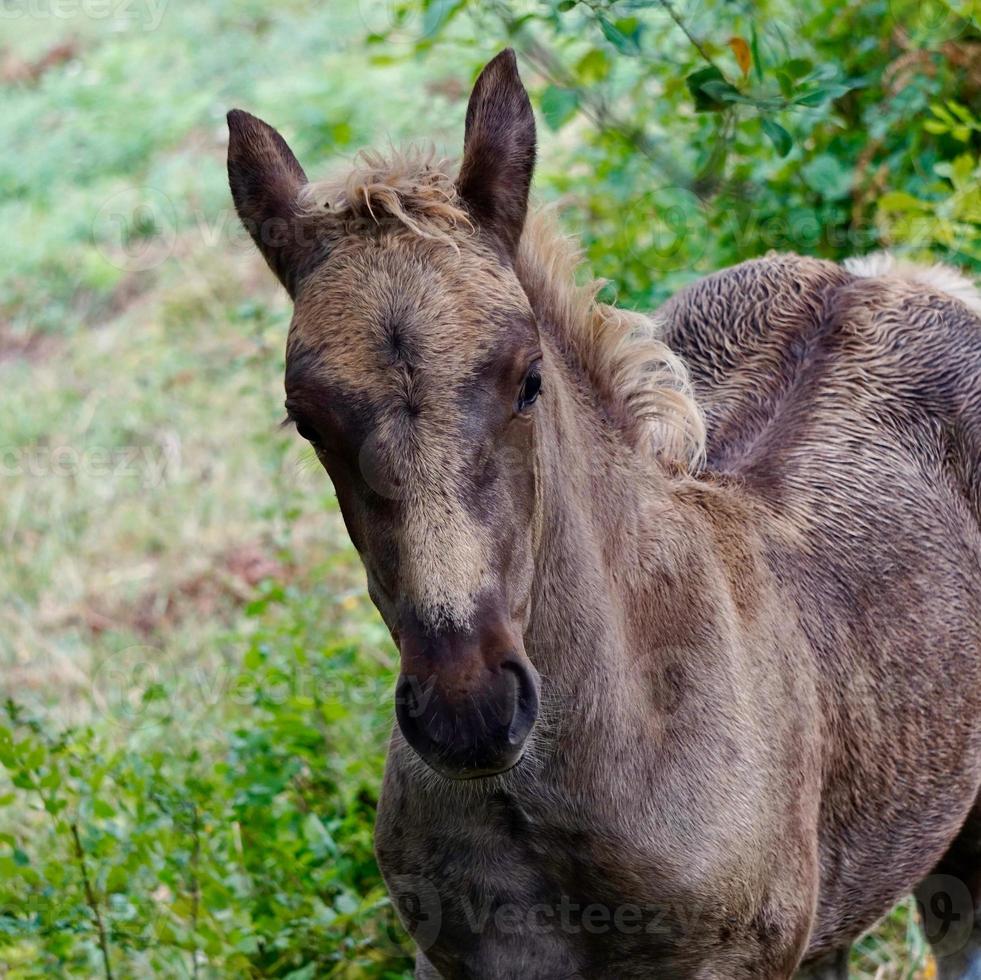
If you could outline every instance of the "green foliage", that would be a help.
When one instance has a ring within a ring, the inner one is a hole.
[[[115,976],[290,977],[396,978],[411,967],[373,859],[371,837],[381,771],[385,713],[378,708],[390,698],[391,676],[318,630],[315,604],[272,586],[248,610],[252,628],[242,667],[213,679],[217,714],[189,730],[168,684],[150,679],[122,716],[129,734],[122,744],[111,724],[64,729],[39,721],[8,700],[0,730],[0,764],[7,777],[0,808],[16,807],[16,818],[0,824],[0,958],[12,978],[106,975],[106,957]]]
[[[691,278],[772,249],[787,249],[839,259],[885,246],[917,260],[944,260],[981,272],[981,222],[978,218],[978,164],[981,139],[976,108],[981,103],[979,9],[972,0],[874,0],[864,3],[716,0],[698,4],[651,0],[500,0],[467,7],[457,5],[440,20],[441,35],[425,29],[414,46],[418,53],[466,46],[480,37],[476,64],[492,46],[513,43],[524,55],[526,71],[549,129],[569,132],[557,151],[544,142],[544,166],[539,184],[548,197],[560,197],[569,223],[582,231],[593,268],[614,284],[622,299],[641,306],[655,304]],[[415,17],[432,24],[430,0],[410,0],[397,8],[402,36]]]

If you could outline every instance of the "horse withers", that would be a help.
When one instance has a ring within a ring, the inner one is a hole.
[[[422,152],[364,156],[342,181],[311,183],[280,135],[244,111],[230,112],[229,178],[236,209],[295,304],[287,345],[287,411],[329,473],[373,598],[400,651],[401,671],[376,831],[377,857],[396,906],[419,946],[417,976],[498,980],[847,977],[847,947],[910,890],[918,893],[943,980],[981,977],[981,296],[955,272],[875,258],[842,266],[787,254],[750,261],[693,284],[650,317],[603,305],[576,278],[577,253],[528,202],[536,145],[534,117],[511,51],[502,52],[479,75],[468,108],[460,168]]]

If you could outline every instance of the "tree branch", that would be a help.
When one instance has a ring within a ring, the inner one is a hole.
[[[106,980],[114,980],[111,965],[108,941],[107,935],[100,908],[89,878],[85,862],[85,858],[77,825],[74,821],[70,826],[71,833],[73,838],[76,859],[80,869],[86,901],[94,916],[97,928],[99,943],[104,964]]]
[[[670,0],[658,0],[659,4],[668,14],[674,22],[682,31],[691,44],[693,45],[699,54],[709,65],[717,70],[724,78],[724,74],[696,37],[693,35],[684,22],[676,12]]]
[[[518,42],[523,55],[551,82],[565,88],[576,91],[582,112],[598,129],[615,133],[658,168],[672,184],[690,189],[690,178],[670,155],[661,151],[643,130],[617,117],[603,98],[595,92],[582,88],[570,77],[563,64],[542,44],[534,38],[526,34]]]

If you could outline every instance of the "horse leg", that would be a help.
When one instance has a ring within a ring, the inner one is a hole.
[[[831,953],[800,968],[794,976],[794,980],[848,980],[849,949],[845,948]]]
[[[915,893],[924,927],[937,962],[939,980],[981,980],[981,796],[979,796],[962,829],[930,876],[917,886]]]

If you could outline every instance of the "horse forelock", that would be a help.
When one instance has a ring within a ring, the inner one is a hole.
[[[474,235],[474,226],[456,190],[456,167],[450,160],[439,157],[433,146],[413,145],[386,155],[376,150],[363,150],[356,155],[352,169],[338,176],[306,185],[300,192],[299,207],[303,217],[333,224],[338,234],[357,234],[386,220],[397,222],[419,237],[440,240],[456,248],[459,240]]]

